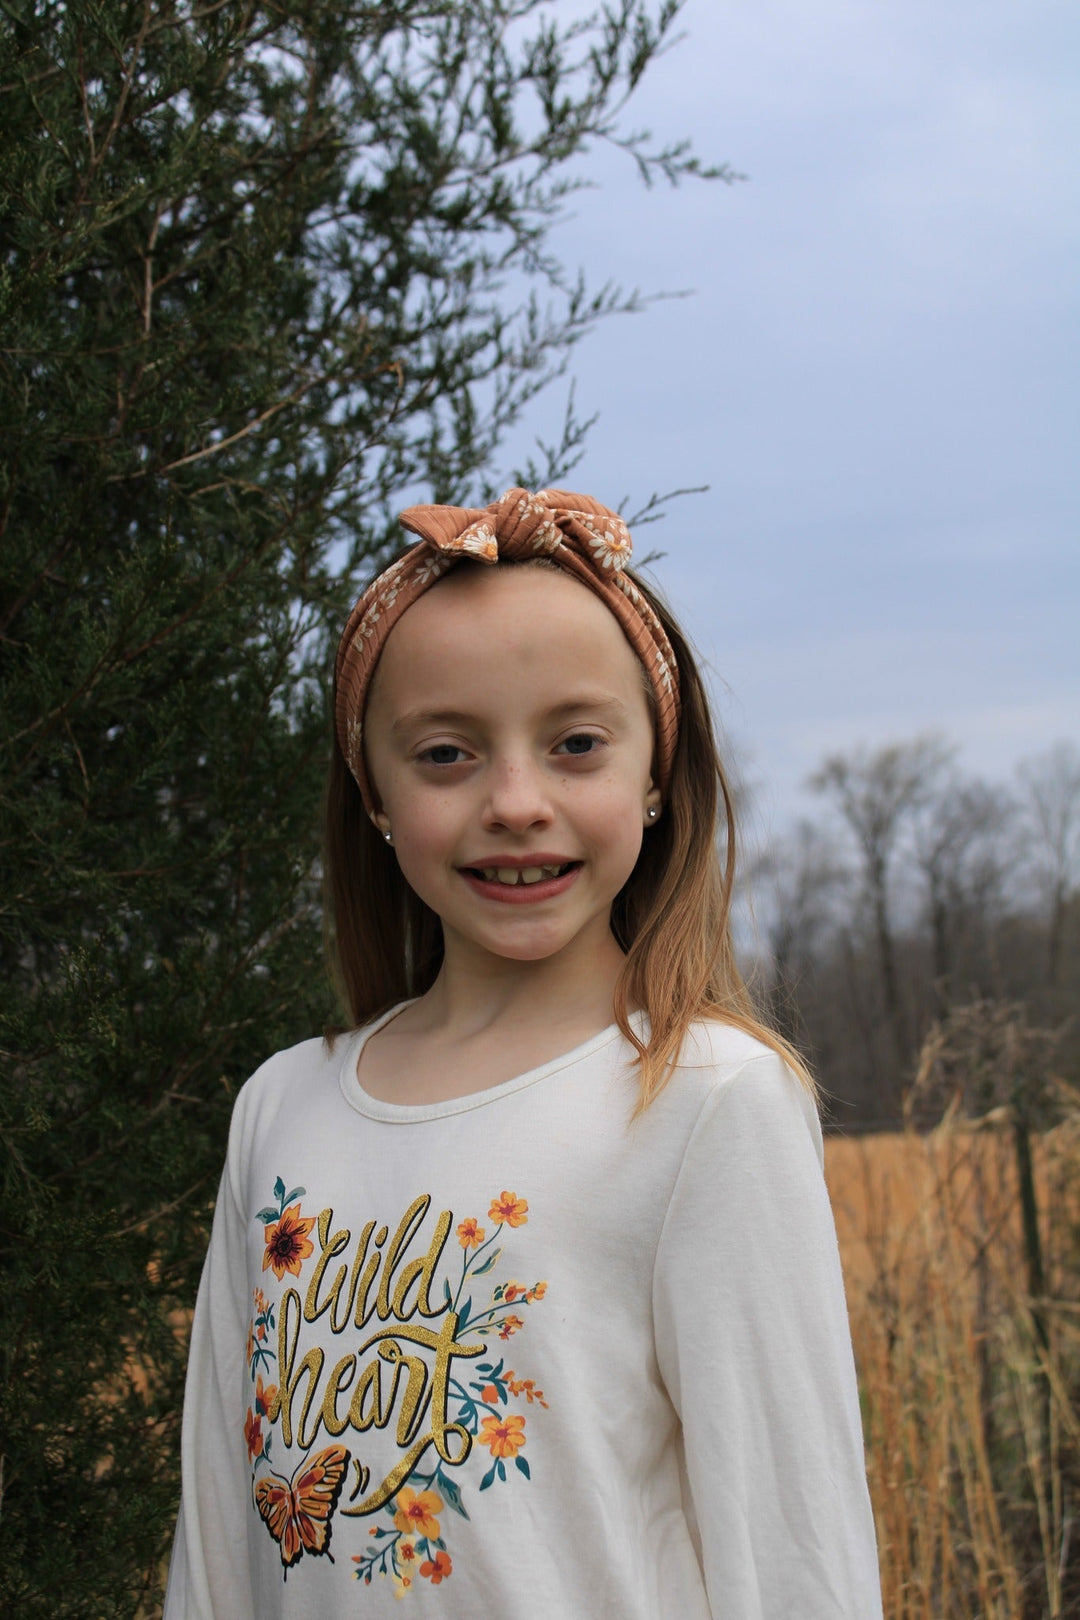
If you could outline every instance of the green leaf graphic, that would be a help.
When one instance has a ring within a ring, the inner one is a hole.
[[[440,1469],[437,1478],[437,1486],[447,1505],[463,1518],[468,1520],[469,1516],[463,1504],[461,1491],[457,1484]]]

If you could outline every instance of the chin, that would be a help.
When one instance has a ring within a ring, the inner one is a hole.
[[[567,935],[563,930],[556,933],[539,930],[531,934],[522,934],[515,937],[500,936],[493,937],[471,936],[473,943],[497,957],[524,962],[532,961],[541,962],[556,956],[573,944],[576,934]]]
[[[480,942],[491,954],[505,959],[526,962],[533,961],[538,962],[547,960],[557,955],[570,942],[561,940],[554,942]]]

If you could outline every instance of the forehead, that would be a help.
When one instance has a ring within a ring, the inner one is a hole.
[[[560,570],[525,566],[460,565],[411,606],[390,633],[375,672],[371,694],[372,706],[395,708],[435,696],[444,702],[452,692],[469,706],[483,706],[484,698],[505,689],[508,682],[534,690],[545,703],[565,688],[593,687],[647,708],[640,662],[611,612],[590,589]]]

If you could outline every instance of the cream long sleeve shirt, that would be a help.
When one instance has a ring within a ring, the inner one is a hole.
[[[165,1609],[166,1620],[315,1620],[409,1613],[469,1620],[880,1620],[880,1594],[849,1330],[815,1107],[775,1053],[721,1023],[695,1024],[672,1081],[640,1119],[630,1122],[637,1086],[631,1050],[614,1025],[563,1057],[493,1088],[439,1104],[404,1107],[369,1098],[357,1080],[358,1051],[375,1025],[333,1044],[310,1040],[271,1058],[240,1092],[194,1321],[183,1427],[183,1493]]]

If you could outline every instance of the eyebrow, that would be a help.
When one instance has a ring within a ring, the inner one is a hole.
[[[441,725],[450,726],[475,723],[477,716],[473,713],[452,709],[410,710],[392,723],[391,730],[394,735],[401,735],[423,725]],[[626,706],[617,698],[584,694],[546,709],[541,718],[549,722],[556,722],[563,717],[584,711],[619,716],[627,714]]]

